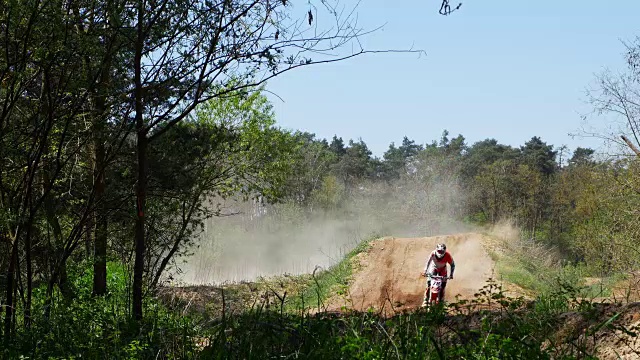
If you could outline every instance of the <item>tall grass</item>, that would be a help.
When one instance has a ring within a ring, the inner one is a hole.
[[[577,291],[576,296],[587,298],[607,297],[611,295],[614,284],[620,280],[620,276],[613,276],[606,278],[592,279],[593,271],[582,263],[569,263],[565,261],[558,249],[525,237],[519,232],[517,228],[507,222],[502,222],[492,227],[486,234],[495,241],[489,245],[489,252],[496,265],[496,269],[501,278],[507,282],[518,286],[532,296],[553,292],[559,287],[569,284]]]
[[[127,295],[130,275],[122,264],[108,262],[109,293],[102,297],[92,297],[92,272],[91,263],[77,269],[70,269],[69,278],[76,295],[73,299],[64,299],[60,293],[56,292],[50,305],[46,300],[44,285],[34,289],[34,302],[30,326],[19,326],[17,332],[11,337],[4,335],[0,358],[5,359],[176,359],[193,357],[197,350],[194,342],[190,340],[200,329],[201,324],[193,319],[170,311],[155,299],[149,298],[145,303],[145,319],[139,324],[131,321],[130,300]],[[19,322],[24,316],[22,309],[17,309]]]
[[[280,296],[280,303],[259,302],[241,312],[223,312],[214,317],[168,309],[152,297],[146,304],[146,317],[140,328],[129,321],[126,293],[117,286],[112,287],[111,295],[99,299],[79,301],[67,311],[54,305],[49,319],[36,318],[32,327],[17,334],[14,341],[6,343],[0,355],[8,359],[300,359],[576,359],[587,359],[596,349],[586,338],[614,324],[596,304],[577,298],[575,289],[568,284],[533,301],[507,298],[498,284],[491,281],[473,299],[400,314],[387,318],[373,312],[314,313],[307,308],[285,308],[286,297]],[[348,271],[341,265],[327,271],[317,273],[314,287],[303,288],[310,298],[331,296],[340,280],[348,279]],[[89,270],[74,280],[81,296],[89,295]],[[566,312],[574,312],[581,320],[564,335]],[[115,264],[109,264],[116,282],[128,276]],[[365,242],[351,257],[367,248]],[[330,289],[324,293],[318,287]]]
[[[229,305],[223,296],[220,304],[206,304],[197,311],[168,307],[152,296],[145,304],[145,320],[140,324],[131,323],[127,287],[129,276],[125,266],[109,262],[110,292],[106,297],[91,298],[91,269],[89,264],[69,274],[77,295],[76,301],[67,302],[57,293],[50,309],[45,309],[42,289],[36,289],[32,327],[24,327],[11,339],[5,337],[0,357],[5,359],[336,359],[590,359],[597,351],[598,337],[615,336],[611,333],[633,334],[633,329],[624,328],[622,308],[605,308],[582,297],[583,288],[573,279],[582,274],[565,272],[563,276],[556,278],[555,286],[531,300],[507,297],[498,283],[491,280],[474,298],[386,317],[374,312],[357,312],[344,309],[339,313],[316,312],[328,298],[340,293],[347,285],[352,274],[354,256],[366,250],[375,236],[370,236],[333,266],[310,275],[289,278],[298,285],[295,291],[287,294],[290,288],[269,288],[274,296],[253,302],[240,311],[225,311]],[[222,311],[207,315],[210,305],[221,305]],[[636,335],[627,335],[625,347],[634,342]]]
[[[563,325],[559,316],[569,310],[579,311],[583,314],[594,313],[591,303],[582,303],[581,307],[576,307],[571,295],[563,290],[533,302],[507,298],[495,282],[490,282],[474,299],[400,314],[388,319],[372,312],[317,313],[313,314],[302,310],[295,312],[276,312],[259,306],[240,315],[221,318],[214,323],[202,343],[202,351],[196,357],[206,359],[273,359],[277,358],[300,359],[551,359],[566,359],[587,358],[594,350],[584,340],[568,342],[566,338],[556,335]],[[603,322],[597,319],[574,331],[583,332],[597,328]]]

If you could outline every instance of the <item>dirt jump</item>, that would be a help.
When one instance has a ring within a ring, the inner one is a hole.
[[[420,276],[428,257],[438,243],[445,243],[456,264],[454,279],[449,280],[446,290],[445,302],[457,298],[470,298],[484,286],[493,273],[493,262],[484,249],[482,235],[473,233],[420,238],[384,238],[372,242],[369,250],[360,254],[354,259],[356,263],[348,293],[345,297],[330,300],[327,310],[337,310],[345,307],[358,311],[373,309],[387,315],[421,307],[426,283],[426,279]]]

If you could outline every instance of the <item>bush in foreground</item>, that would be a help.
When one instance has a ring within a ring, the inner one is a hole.
[[[258,303],[242,312],[226,311],[215,315],[169,309],[156,298],[145,303],[147,316],[140,327],[131,323],[126,288],[128,277],[122,267],[110,263],[111,292],[103,298],[92,298],[90,292],[90,271],[81,272],[74,279],[77,296],[73,302],[65,304],[58,295],[47,316],[41,289],[36,292],[38,301],[31,326],[15,334],[12,340],[5,340],[1,358],[46,359],[271,359],[279,358],[302,359],[445,359],[453,358],[474,359],[586,359],[596,352],[594,339],[607,329],[616,327],[616,315],[602,310],[602,306],[577,298],[578,290],[563,282],[534,301],[506,298],[497,283],[491,282],[471,300],[460,300],[451,304],[399,314],[386,318],[372,311],[362,313],[345,310],[333,313],[315,313],[283,304],[267,307],[266,303]]]

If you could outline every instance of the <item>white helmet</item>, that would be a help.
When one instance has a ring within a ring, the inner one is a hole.
[[[443,243],[439,243],[441,244],[437,244],[436,248],[435,253],[436,258],[440,260],[441,259],[443,258],[446,252],[446,245]]]

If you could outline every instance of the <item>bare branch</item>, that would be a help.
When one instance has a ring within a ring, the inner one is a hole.
[[[626,143],[633,152],[639,157],[640,157],[640,151],[626,136],[622,135],[621,136],[622,140]]]
[[[462,3],[460,3],[453,9],[452,10],[450,4],[450,0],[442,0],[441,7],[439,11],[440,14],[445,16],[449,15],[453,12],[459,10],[462,5]]]

